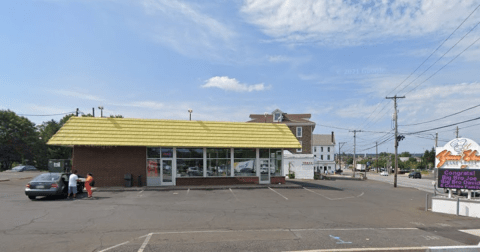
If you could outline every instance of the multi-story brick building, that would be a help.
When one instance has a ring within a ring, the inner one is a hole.
[[[315,123],[309,120],[311,118],[311,114],[289,114],[285,113],[278,109],[276,109],[270,114],[267,113],[263,114],[250,114],[251,120],[247,122],[258,123],[277,123],[286,124],[291,131],[295,135],[302,146],[302,149],[285,149],[294,154],[312,154],[313,145],[313,132],[315,128]]]

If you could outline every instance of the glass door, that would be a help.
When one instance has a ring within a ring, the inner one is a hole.
[[[161,185],[164,186],[173,186],[174,184],[173,164],[172,159],[162,159],[161,176]]]
[[[270,160],[267,158],[260,158],[259,161],[260,165],[259,166],[260,173],[259,178],[259,183],[262,184],[269,184],[270,182],[270,175],[271,167]]]

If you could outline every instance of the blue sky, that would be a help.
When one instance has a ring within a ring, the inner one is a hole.
[[[334,130],[338,141],[347,142],[341,151],[353,151],[353,134],[349,130],[365,130],[357,135],[357,153],[375,153],[375,142],[383,142],[392,130],[393,101],[384,98],[396,94],[407,98],[398,100],[399,125],[415,124],[443,117],[480,104],[480,42],[475,42],[480,36],[480,8],[471,14],[479,5],[478,1],[308,1],[247,0],[243,1],[108,0],[88,1],[39,0],[35,1],[3,1],[0,5],[0,109],[10,109],[18,114],[46,115],[70,112],[78,108],[85,113],[91,113],[92,107],[104,106],[104,115],[118,114],[132,118],[188,119],[188,109],[193,109],[192,120],[245,122],[249,120],[249,114],[269,113],[278,108],[287,113],[310,113],[317,124],[314,134],[327,134]],[[439,131],[439,146],[454,138],[454,126],[409,136],[400,143],[399,151],[421,152],[433,146],[432,134]],[[451,117],[425,124],[398,127],[401,133],[418,132],[479,117],[480,106]],[[479,120],[459,125],[461,136],[480,142]],[[63,116],[25,116],[37,124],[53,119],[58,120]],[[379,146],[379,151],[393,152],[393,140]]]

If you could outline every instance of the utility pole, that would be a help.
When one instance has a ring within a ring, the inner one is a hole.
[[[378,173],[378,168],[379,170],[378,165],[378,142],[376,142],[376,173]]]
[[[436,132],[435,144],[435,148],[438,147],[438,132]]]
[[[339,142],[339,153],[338,157],[339,165],[340,168],[338,169],[341,169],[341,147],[347,142]]]
[[[94,114],[92,114],[94,118],[95,116],[95,108],[92,108],[92,112]]]
[[[76,117],[78,117],[79,113],[79,108],[76,108]]]
[[[348,132],[354,132],[354,150],[353,167],[353,172],[352,177],[355,177],[356,163],[356,132],[363,132],[360,130],[351,130]]]
[[[457,125],[456,132],[456,138],[459,138],[459,128]]]
[[[397,103],[397,99],[401,98],[405,98],[405,96],[399,97],[397,97],[396,95],[393,97],[386,97],[386,99],[392,99],[394,100],[394,104],[395,128],[395,165],[394,184],[395,189],[397,186],[398,160],[397,161],[398,149],[398,122]]]

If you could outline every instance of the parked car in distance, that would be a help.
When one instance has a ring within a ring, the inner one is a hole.
[[[459,196],[464,195],[468,195],[468,190],[466,189],[456,189],[444,188],[444,192],[447,193],[448,193],[449,190],[452,190],[452,193],[457,195]],[[472,196],[476,197],[480,195],[480,190],[470,190],[470,192],[473,192]]]
[[[335,171],[335,174],[342,174],[343,170],[339,169]]]
[[[198,167],[188,167],[187,172],[188,176],[203,176],[203,170],[199,170],[201,169]]]
[[[34,200],[38,196],[52,196],[56,195],[67,196],[68,192],[68,178],[70,174],[64,173],[42,173],[26,184],[25,193],[29,199]],[[82,193],[84,186],[84,182],[77,181],[77,193]],[[78,176],[79,179],[84,177],[82,176]]]
[[[37,171],[39,170],[35,167],[30,165],[21,165],[17,166],[11,169],[11,170],[16,172],[31,171]]]
[[[421,173],[419,172],[411,172],[408,176],[408,178],[417,178],[421,179]]]
[[[384,171],[379,174],[382,176],[388,176],[388,172],[386,171]]]

